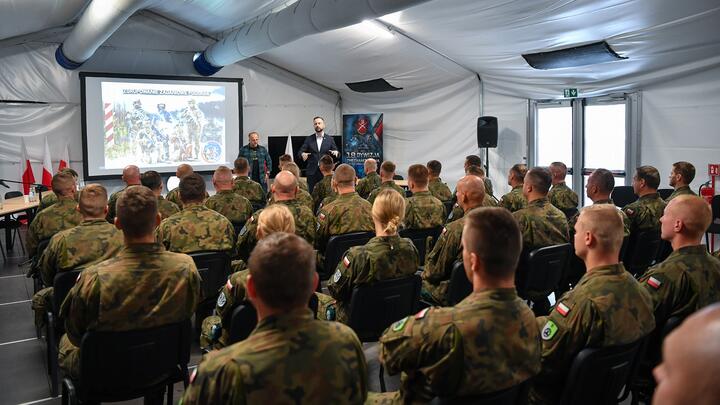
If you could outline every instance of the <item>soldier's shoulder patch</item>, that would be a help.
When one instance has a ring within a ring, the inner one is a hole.
[[[443,227],[441,234],[445,234],[447,232],[447,228],[445,227]]]
[[[76,278],[75,283],[79,282],[82,272],[81,274],[80,272]]]
[[[341,271],[338,268],[334,274],[332,279],[333,283],[337,283],[340,279],[342,275]]]
[[[569,313],[571,309],[567,305],[562,302],[558,302],[558,303],[555,309],[561,316],[566,317]]]
[[[648,285],[657,290],[658,289],[660,288],[662,284],[663,284],[661,280],[652,276],[648,278],[647,283]]]
[[[624,211],[626,215],[630,217],[635,215],[635,210],[634,210],[630,208],[626,208],[622,210]]]
[[[193,371],[193,372],[190,377],[189,382],[191,384],[193,383],[196,378],[197,374],[197,366]]]
[[[543,340],[548,341],[552,339],[556,334],[558,330],[557,326],[552,320],[548,320],[544,326],[541,332],[541,336]]]
[[[321,221],[325,220],[326,216],[323,212],[321,212],[318,217],[320,221]]]
[[[243,227],[239,233],[239,236],[244,236],[247,232],[247,225],[243,226]]]
[[[229,277],[226,283],[226,288],[229,290],[227,291],[232,291],[233,287],[233,285],[230,279]]]
[[[227,300],[224,292],[221,292],[218,297],[216,305],[221,308],[226,304]]]
[[[343,265],[346,267],[344,268],[349,268],[351,262],[350,261],[347,255],[343,258]]]
[[[254,215],[251,215],[251,216],[248,221],[250,223],[252,223],[254,220]]]
[[[406,317],[396,322],[392,325],[392,331],[397,332],[402,331],[404,328],[409,318],[410,317]]]
[[[415,315],[415,319],[418,320],[423,319],[427,314],[431,308],[432,307],[427,307],[420,311]]]

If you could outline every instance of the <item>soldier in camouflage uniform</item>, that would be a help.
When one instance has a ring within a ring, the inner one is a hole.
[[[168,201],[173,202],[181,211],[183,208],[183,202],[180,196],[180,191],[179,187],[177,187],[167,193],[166,198]],[[181,180],[186,176],[194,173],[194,170],[191,165],[187,164],[180,164],[176,170],[176,177]],[[209,194],[205,191],[204,199],[209,198]]]
[[[320,182],[316,183],[312,193],[313,206],[312,208],[314,213],[324,199],[334,193],[332,186],[332,178],[334,163],[331,156],[325,154],[320,160],[319,169],[323,176],[322,180]]]
[[[123,235],[113,224],[109,224],[106,220],[107,208],[107,190],[99,184],[90,184],[81,191],[78,209],[82,217],[82,223],[77,226],[60,232],[54,235],[39,259],[38,266],[44,285],[50,286],[39,291],[33,296],[32,307],[35,312],[36,325],[40,327],[44,326],[44,315],[52,305],[53,293],[52,285],[56,274],[86,267],[112,257],[123,247]]]
[[[279,232],[262,239],[252,254],[249,264],[250,272],[247,282],[248,297],[257,310],[258,324],[248,338],[223,350],[209,353],[198,366],[182,399],[182,404],[258,404],[262,403],[282,405],[301,404],[362,404],[367,396],[367,366],[361,344],[351,329],[339,323],[315,320],[306,305],[318,282],[315,267],[315,256],[310,245],[295,235]],[[331,373],[318,372],[318,367]]]
[[[513,190],[501,197],[499,205],[513,212],[523,209],[527,205],[527,201],[523,193],[523,188],[524,178],[527,172],[527,166],[524,164],[516,164],[509,170],[508,177],[508,185],[510,185]]]
[[[238,157],[234,162],[234,172],[235,176],[233,190],[238,194],[248,199],[256,210],[262,208],[266,203],[264,190],[260,184],[250,179],[248,175],[249,173],[249,165],[248,160],[242,157]]]
[[[52,192],[44,193],[43,192],[43,196],[38,206],[36,214],[46,208],[50,207],[58,201],[58,197]],[[68,167],[58,170],[58,172],[63,172],[71,174],[75,180],[77,185],[78,174],[76,171]],[[79,196],[78,192],[75,192],[74,197],[75,200],[78,201]]]
[[[429,182],[428,187],[433,196],[444,202],[449,201],[453,198],[453,195],[446,183],[442,182],[440,175],[442,168],[442,164],[436,160],[431,160],[426,165],[429,172]]]
[[[116,202],[119,197],[126,188],[133,185],[141,185],[140,175],[140,171],[138,167],[134,165],[127,165],[123,170],[122,177],[122,181],[127,185],[120,190],[119,190],[111,194],[108,201],[108,208],[107,221],[114,224],[114,219],[116,214],[116,210],[115,208]]]
[[[276,175],[275,179],[271,187],[275,200],[274,204],[281,204],[286,206],[293,215],[295,223],[295,233],[310,243],[314,242],[316,238],[315,217],[308,207],[295,198],[298,189],[296,177],[288,171],[282,171]],[[256,218],[263,211],[261,210],[255,213],[247,222],[239,234],[236,249],[239,258],[243,260],[248,260],[251,252],[257,243],[257,223]]]
[[[297,191],[295,195],[295,199],[299,201],[303,205],[309,208],[311,212],[315,212],[313,198],[307,190],[303,190],[300,186],[301,182],[300,175],[300,170],[298,166],[293,162],[289,162],[284,165],[284,170],[288,171],[295,176],[298,187]],[[275,200],[271,189],[270,193],[270,197],[268,200],[268,204],[271,204],[275,202]]]
[[[492,183],[490,179],[486,177],[481,158],[476,155],[468,155],[465,159],[464,164],[464,168],[465,174],[474,174],[479,176],[484,180],[485,190],[486,196],[490,196],[491,198],[495,199],[493,191],[493,187]],[[482,174],[478,174],[477,171],[478,169],[482,170]],[[471,169],[472,165],[476,167],[475,170]]]
[[[660,178],[658,170],[651,166],[642,166],[637,168],[633,180],[633,189],[635,194],[639,196],[638,200],[625,206],[623,209],[630,221],[630,233],[636,236],[639,232],[648,231],[660,232],[660,224],[659,220],[662,214],[666,204],[660,197],[657,191],[660,183]]]
[[[168,250],[172,252],[187,253],[202,251],[224,251],[234,256],[235,232],[230,221],[222,215],[203,205],[204,196],[206,192],[204,179],[199,175],[194,173],[182,178],[179,186],[181,198],[184,204],[184,210],[162,221],[160,225],[156,230],[156,239]]]
[[[408,185],[413,194],[407,201],[405,213],[404,227],[407,229],[425,229],[437,227],[443,225],[446,219],[445,208],[442,202],[431,194],[428,188],[428,171],[425,165],[414,164],[408,170]]]
[[[669,177],[669,185],[674,188],[673,193],[665,200],[666,204],[679,195],[697,195],[691,190],[690,185],[694,179],[696,171],[694,165],[688,162],[682,161],[673,164],[671,173]]]
[[[629,344],[637,341],[650,333],[655,326],[652,310],[652,302],[648,293],[624,268],[623,264],[617,261],[623,237],[622,219],[615,208],[607,205],[595,205],[584,208],[576,225],[575,252],[585,263],[588,270],[574,289],[562,295],[548,316],[537,317],[537,325],[541,328],[542,346],[542,371],[534,380],[530,395],[530,404],[556,404],[560,398],[567,375],[574,358],[583,349],[589,347],[603,347]]]
[[[359,180],[355,189],[362,198],[367,199],[372,191],[379,187],[381,183],[381,179],[377,172],[377,160],[370,158],[365,160],[364,165],[365,177]]]
[[[418,252],[410,239],[398,237],[398,227],[402,222],[405,211],[405,200],[400,194],[389,188],[379,193],[372,208],[372,218],[374,223],[376,236],[363,246],[351,247],[346,253],[327,285],[330,295],[337,300],[336,321],[347,323],[349,319],[349,307],[353,289],[358,286],[384,280],[408,277],[418,271],[419,265]]]
[[[180,210],[176,204],[166,199],[162,196],[163,187],[162,178],[158,172],[150,170],[142,174],[141,179],[141,184],[146,187],[150,188],[157,197],[158,201],[158,210],[161,216],[161,219],[165,219],[179,212]]]
[[[567,219],[562,211],[550,204],[547,196],[551,183],[551,176],[549,171],[544,168],[536,167],[527,172],[523,187],[524,196],[528,202],[527,207],[512,213],[519,224],[523,237],[523,246],[525,251],[530,252],[538,248],[560,244],[568,243],[569,237]]]
[[[288,170],[285,166],[288,163],[294,163],[291,155],[287,154],[284,154],[279,157],[278,162],[279,171]],[[300,189],[305,191],[309,193],[309,188],[306,179],[300,178],[298,174],[298,178],[299,182],[298,185]]]
[[[248,199],[237,194],[233,190],[232,173],[230,169],[224,166],[220,166],[214,173],[212,181],[216,194],[205,201],[204,205],[209,208],[223,215],[234,224],[244,224],[253,212],[252,205]]]
[[[389,161],[385,161],[381,164],[380,173],[381,183],[379,187],[374,189],[370,194],[367,199],[371,205],[374,201],[374,200],[379,192],[386,188],[391,188],[397,191],[401,196],[405,197],[405,191],[393,181],[395,174],[396,166],[393,162]]]
[[[76,209],[77,203],[74,198],[76,187],[75,181],[71,174],[61,172],[54,175],[52,179],[52,187],[55,193],[58,197],[58,201],[50,207],[37,214],[33,219],[28,229],[26,244],[29,257],[33,257],[37,253],[36,250],[39,242],[43,240],[48,239],[60,231],[77,226],[82,221],[82,217]]]
[[[483,180],[485,188],[485,196],[483,200],[482,207],[494,207],[498,205],[497,201],[491,193],[492,187],[488,185],[488,180],[485,176],[485,172],[483,168],[479,166],[473,165],[467,166],[466,164],[465,171],[466,175],[473,175]],[[446,222],[449,223],[460,218],[464,215],[464,212],[457,202],[453,206],[452,210]]]
[[[421,275],[423,280],[422,293],[424,299],[439,305],[447,305],[447,292],[449,281],[454,263],[461,258],[462,249],[461,238],[465,220],[465,216],[445,226],[438,241],[426,258],[424,269]],[[470,175],[459,179],[457,187],[457,195],[458,203],[466,213],[472,209],[481,206],[485,196],[484,184],[480,178]]]
[[[373,231],[374,227],[372,220],[372,205],[355,193],[356,174],[354,168],[346,164],[341,164],[336,169],[333,176],[333,186],[337,191],[339,195],[334,201],[320,209],[317,219],[317,232],[315,246],[320,254],[324,254],[327,243],[331,236],[354,232]],[[319,263],[323,263],[323,258],[319,257]]]
[[[614,176],[609,170],[600,168],[593,171],[587,180],[586,187],[586,193],[589,199],[592,200],[594,205],[601,204],[606,204],[615,205],[613,201],[610,197],[615,185]],[[624,229],[624,237],[628,237],[630,233],[630,220],[622,210],[618,210],[623,219]],[[569,219],[570,240],[574,237],[574,227],[579,216],[579,212]]]
[[[129,187],[117,201],[117,225],[124,233],[125,248],[115,257],[87,268],[83,271],[62,305],[61,313],[65,323],[66,334],[62,337],[59,347],[59,364],[67,376],[79,378],[79,349],[84,333],[89,330],[106,331],[123,331],[149,328],[182,321],[192,316],[200,294],[200,277],[192,259],[185,255],[166,252],[162,246],[154,242],[153,232],[160,220],[157,210],[157,200],[152,191],[144,187]]]
[[[552,187],[548,194],[548,198],[551,204],[564,212],[574,209],[577,209],[579,197],[576,193],[566,185],[565,180],[567,173],[567,166],[561,162],[552,162],[549,168],[552,176]]]
[[[380,339],[380,361],[391,375],[402,371],[400,391],[381,394],[369,393],[368,403],[425,403],[438,396],[450,399],[491,393],[516,386],[540,372],[541,341],[533,312],[517,295],[514,286],[514,276],[521,248],[521,237],[517,224],[506,210],[499,208],[478,208],[467,214],[462,237],[464,269],[473,286],[473,292],[456,306],[449,308],[427,308],[415,315],[399,320],[386,330]]]

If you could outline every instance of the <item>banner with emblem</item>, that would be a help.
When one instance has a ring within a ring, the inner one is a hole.
[[[365,177],[364,168],[364,161],[369,158],[375,159],[378,163],[382,162],[383,158],[382,138],[383,132],[383,113],[366,113],[362,114],[343,114],[343,151],[342,162],[350,165],[354,167],[359,178]]]

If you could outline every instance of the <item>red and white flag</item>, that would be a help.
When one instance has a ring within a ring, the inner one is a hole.
[[[61,169],[69,168],[70,157],[69,156],[69,145],[66,143],[63,153],[60,159],[59,164],[58,171],[63,170]]]
[[[29,183],[34,183],[35,180],[30,161],[27,154],[24,138],[21,138],[21,156],[20,165],[21,177],[21,181],[27,184],[23,184],[23,192],[26,196],[29,193],[30,187]]]
[[[113,120],[114,112],[112,103],[104,103],[104,120],[105,142],[105,146],[110,147],[114,145],[114,127]]]
[[[42,175],[42,179],[41,184],[51,189],[52,175],[52,168],[50,152],[48,143],[46,135],[45,139],[43,159]]]

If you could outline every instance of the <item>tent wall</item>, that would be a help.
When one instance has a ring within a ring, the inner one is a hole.
[[[41,163],[45,136],[47,136],[55,168],[67,141],[70,146],[71,167],[82,173],[82,155],[80,111],[80,84],[77,72],[67,71],[56,64],[52,53],[67,33],[63,32],[47,38],[34,39],[20,44],[0,46],[0,100],[40,101],[48,104],[14,104],[0,103],[0,178],[19,179],[19,163],[20,137],[24,137],[37,180],[41,172]],[[244,132],[257,131],[261,134],[261,144],[266,144],[267,135],[301,135],[312,132],[312,118],[317,115],[326,117],[328,130],[339,134],[341,124],[338,93],[256,59],[225,67],[217,76],[242,78],[244,82],[243,93]],[[204,48],[211,41],[170,23],[159,24],[155,17],[140,13],[123,25],[82,69],[86,71],[194,76],[191,58],[192,52]],[[120,187],[120,181],[102,181],[112,191]]]

